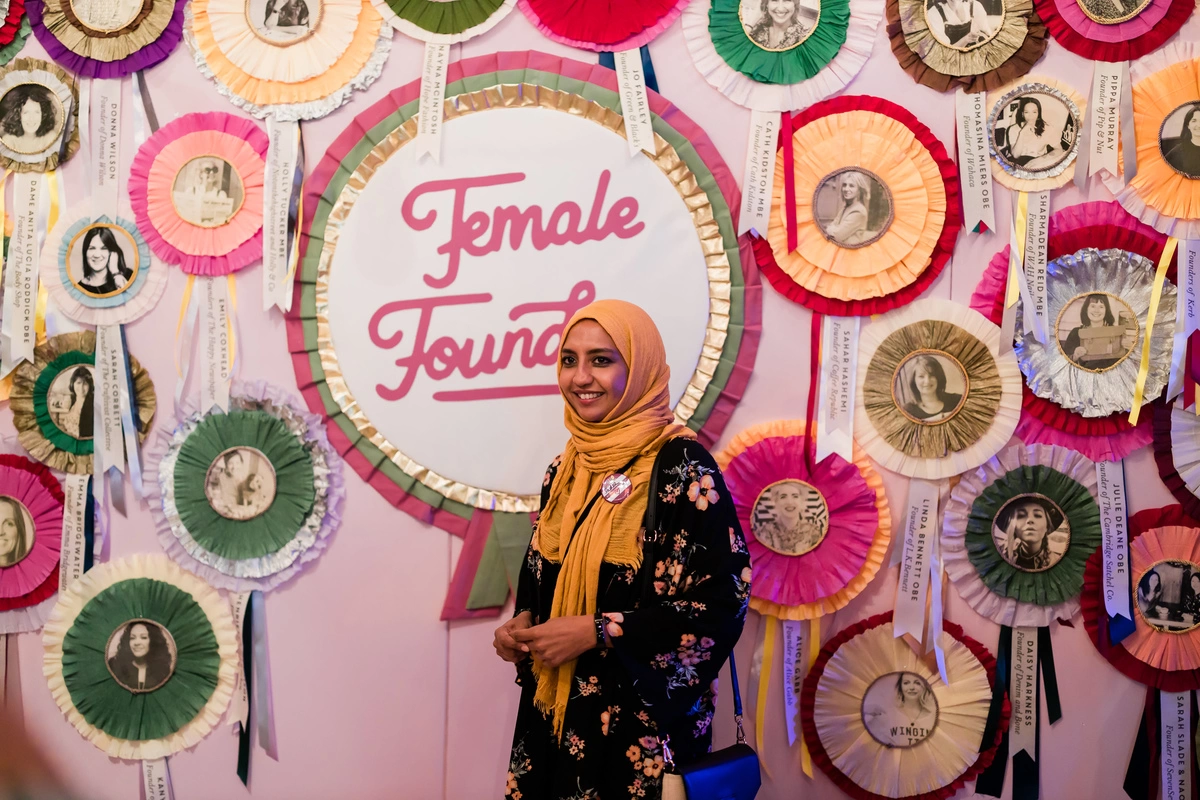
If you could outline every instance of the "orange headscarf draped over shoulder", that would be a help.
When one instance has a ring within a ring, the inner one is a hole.
[[[563,560],[562,549],[568,550],[557,580],[551,609],[551,618],[594,614],[597,609],[600,564],[604,561],[637,568],[641,563],[642,551],[639,535],[648,500],[649,484],[657,452],[671,438],[696,435],[687,427],[676,423],[670,402],[669,371],[661,335],[650,317],[638,306],[619,300],[599,300],[578,311],[563,330],[562,342],[580,320],[594,320],[609,334],[628,369],[625,391],[615,407],[600,423],[583,420],[566,401],[564,417],[570,436],[539,523],[538,536],[541,555],[555,564]],[[553,710],[556,730],[560,730],[575,666],[574,660],[554,669],[535,664],[539,682],[534,704],[544,711]],[[597,501],[572,538],[578,518],[607,476],[622,468],[632,483],[632,494],[620,504]]]

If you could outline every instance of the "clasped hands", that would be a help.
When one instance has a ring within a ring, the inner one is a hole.
[[[534,626],[531,613],[526,610],[496,629],[494,637],[494,648],[502,659],[511,663],[519,663],[531,655],[549,667],[555,667],[572,660],[598,645],[593,617],[585,615],[555,618]],[[608,621],[606,628],[609,637],[620,635],[623,615],[618,613],[606,614]]]

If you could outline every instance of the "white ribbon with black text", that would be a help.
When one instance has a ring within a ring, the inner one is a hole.
[[[656,151],[652,121],[640,49],[636,48],[614,52],[614,61],[629,153],[633,158],[643,151],[654,158]]]
[[[800,702],[806,662],[806,638],[808,631],[808,622],[793,620],[783,620],[783,669],[785,716],[789,745],[795,744],[800,726]]]
[[[1034,627],[1013,627],[1011,677],[1009,689],[1012,706],[1010,729],[1009,751],[1012,756],[1024,751],[1033,762],[1037,761],[1038,696],[1039,692],[1038,647],[1038,629]]]
[[[43,190],[47,175],[34,172],[19,172],[14,175],[12,208],[13,228],[3,278],[4,295],[0,321],[0,374],[7,375],[23,361],[33,362],[36,342],[35,319],[38,290],[39,234]]]
[[[84,572],[85,559],[88,489],[89,476],[67,474],[65,478],[64,492],[65,500],[62,528],[62,538],[60,566],[59,592],[65,591],[75,579],[79,578]]]
[[[988,112],[985,92],[967,93],[959,87],[955,96],[956,121],[960,185],[964,209],[964,228],[975,233],[995,229],[994,191],[988,142],[987,125]]]
[[[225,277],[203,277],[198,279],[199,298],[192,300],[200,303],[199,323],[201,334],[199,352],[201,411],[207,413],[215,407],[223,411],[228,411],[232,366],[229,296]]]
[[[1097,494],[1102,532],[1103,585],[1106,612],[1110,618],[1120,616],[1132,622],[1129,586],[1129,550],[1125,477],[1122,462],[1096,461]]]
[[[777,160],[777,146],[781,119],[779,113],[752,110],[744,171],[743,191],[738,226],[739,236],[751,230],[762,239],[767,235],[772,204],[774,182]]]
[[[1035,314],[1029,314],[1027,305],[1024,317],[1026,332],[1033,330],[1041,342],[1045,343],[1047,327],[1047,302],[1046,291],[1048,252],[1048,228],[1050,216],[1050,194],[1047,190],[1028,194],[1028,210],[1023,258],[1026,278],[1029,288],[1029,299]]]
[[[820,462],[834,452],[848,463],[853,463],[853,439],[856,381],[861,317],[827,316],[822,319],[821,355],[815,449],[816,462]]]
[[[1192,773],[1191,720],[1191,690],[1179,693],[1160,691],[1161,754],[1162,800],[1191,800]]]
[[[166,756],[162,758],[143,760],[142,767],[144,794],[145,800],[173,800],[173,792]]]
[[[1200,288],[1200,240],[1181,240],[1177,253],[1177,293],[1176,326],[1174,334],[1172,361],[1166,397],[1169,402],[1182,393],[1189,369],[1187,362],[1187,342],[1192,333],[1200,329],[1200,308],[1197,304],[1197,292]]]
[[[89,147],[88,164],[90,170],[89,191],[93,217],[106,216],[114,220],[119,212],[121,171],[120,166],[120,144],[121,98],[122,81],[118,79],[92,79],[90,92],[91,106],[86,141]]]
[[[918,643],[922,642],[925,634],[926,602],[934,549],[938,538],[939,494],[939,483],[913,478],[909,483],[906,512],[904,516],[904,537],[902,549],[898,556],[900,569],[895,601],[894,632],[895,637],[912,635]]]
[[[439,163],[441,158],[443,119],[443,109],[450,48],[449,44],[425,42],[421,80],[417,135],[414,143],[417,161],[427,155],[432,157],[434,163]]]
[[[275,306],[285,313],[290,310],[292,298],[292,239],[289,223],[292,218],[293,199],[297,201],[295,176],[301,153],[300,123],[293,121],[282,122],[271,116],[266,120],[269,143],[264,177],[263,214],[263,307],[265,311]]]
[[[235,686],[227,724],[246,730],[248,725],[250,710],[250,699],[249,688],[244,677],[244,670],[242,666],[245,662],[246,654],[242,652],[242,662],[237,669]],[[240,649],[244,640],[243,635],[247,612],[252,592],[241,592],[232,595],[233,611]]]

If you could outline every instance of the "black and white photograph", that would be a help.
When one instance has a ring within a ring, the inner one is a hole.
[[[807,482],[796,480],[784,480],[767,487],[756,500],[751,513],[751,529],[756,540],[771,550],[785,555],[798,556],[813,550],[823,539],[828,530],[829,512],[825,499],[817,489]]]
[[[996,153],[1004,166],[1037,176],[1040,172],[1047,174],[1066,161],[1073,151],[1080,123],[1064,98],[1042,91],[1028,91],[1008,99],[995,118],[993,133]]]
[[[61,431],[78,440],[93,439],[94,421],[93,417],[95,386],[93,366],[81,364],[63,370],[54,377],[47,392],[47,407],[52,421]]]
[[[1160,129],[1159,145],[1163,158],[1172,169],[1188,178],[1200,180],[1200,112],[1200,101],[1180,105],[1165,118]]]
[[[944,422],[953,417],[961,407],[967,394],[968,380],[965,371],[957,360],[939,351],[918,351],[907,356],[897,369],[893,381],[893,397],[897,405],[909,419],[924,424],[936,424]]]
[[[25,558],[32,549],[35,533],[32,517],[28,509],[20,502],[14,498],[6,495],[0,495],[0,568],[11,567]]]
[[[1076,0],[1079,6],[1089,18],[1103,24],[1114,24],[1128,20],[1139,14],[1150,4],[1151,0]]]
[[[1070,526],[1062,510],[1049,498],[1039,494],[1024,494],[1011,498],[1000,509],[993,520],[992,533],[996,549],[1008,564],[1024,572],[1041,572],[1056,566],[1065,554],[1070,544]]]
[[[259,37],[270,43],[281,45],[289,45],[308,37],[312,32],[320,16],[320,0],[246,0],[246,14],[252,28]]]
[[[113,296],[121,293],[131,286],[139,266],[139,255],[136,243],[130,234],[119,226],[103,223],[98,223],[87,227],[74,238],[68,247],[67,266],[69,278],[78,289],[91,297],[98,298]]]
[[[32,156],[56,149],[63,127],[64,113],[60,99],[46,86],[38,83],[23,83],[9,89],[0,100],[0,143],[13,152]]]
[[[106,652],[108,670],[113,679],[124,688],[133,693],[149,692],[159,688],[167,682],[174,672],[177,660],[176,642],[165,627],[156,622],[146,619],[133,619],[122,624],[109,637]]]
[[[1061,351],[1072,364],[1082,369],[1095,372],[1108,370],[1120,363],[1132,353],[1138,341],[1139,326],[1134,311],[1123,301],[1114,295],[1102,291],[1075,296],[1060,312],[1056,324],[1056,337]]]
[[[825,237],[839,246],[854,249],[868,245],[876,241],[885,233],[893,218],[893,210],[890,192],[882,181],[870,171],[850,168],[834,172],[822,179],[816,190],[813,201],[814,219]]]
[[[879,677],[869,687],[862,700],[862,720],[869,734],[878,742],[886,747],[905,748],[912,747],[924,741],[936,728],[939,710],[938,703],[929,683],[920,675],[910,672],[893,672]]]
[[[820,0],[740,0],[739,15],[745,34],[760,48],[772,51],[784,51],[792,49],[807,40],[818,24],[820,12]]]
[[[1003,2],[986,2],[982,0],[925,0],[925,14],[927,27],[934,39],[942,45],[961,51],[969,51],[991,41],[1001,29],[1004,19]]]
[[[244,198],[244,187],[240,176],[230,163],[216,156],[202,156],[190,160],[178,172],[172,185],[172,197],[177,213],[187,222],[200,227],[213,228],[227,224],[241,208]]]
[[[71,0],[71,8],[78,20],[88,27],[98,31],[111,32],[120,30],[131,24],[139,16],[144,4],[142,0]]]
[[[1165,632],[1182,632],[1193,628],[1200,624],[1200,567],[1189,562],[1177,561],[1164,561],[1156,564],[1144,573],[1137,583],[1136,604],[1139,612],[1149,626]]]
[[[208,468],[206,486],[206,496],[212,508],[223,517],[241,521],[254,518],[265,512],[272,504],[276,490],[276,478],[272,464],[260,451],[247,447],[235,447],[222,452]]]

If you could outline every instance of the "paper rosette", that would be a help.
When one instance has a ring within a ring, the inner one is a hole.
[[[3,454],[0,459],[0,506],[7,509],[16,526],[15,545],[0,567],[0,634],[27,632],[41,628],[49,614],[58,588],[64,500],[64,493],[58,481],[46,467],[20,456]]]
[[[141,317],[155,306],[165,291],[167,280],[165,266],[154,262],[150,255],[150,249],[133,222],[117,217],[115,222],[104,215],[93,219],[89,214],[81,217],[64,214],[49,235],[43,248],[40,275],[57,308],[72,320],[91,325],[127,324]],[[121,250],[125,265],[130,274],[115,291],[90,291],[85,281],[86,240],[94,241],[102,235],[111,236]],[[108,232],[89,235],[91,231]]]
[[[793,117],[794,177],[798,248],[788,253],[786,186],[782,141],[777,157],[770,226],[766,238],[753,240],[759,267],[779,293],[818,312],[842,316],[879,314],[913,301],[931,285],[948,262],[962,224],[957,169],[934,134],[907,110],[885,99],[852,95],[822,102]],[[828,237],[815,219],[816,195],[826,178],[846,168],[867,173],[887,190],[892,219],[876,240],[861,247],[843,247]]]
[[[157,524],[160,542],[171,558],[215,586],[235,591],[268,590],[283,584],[320,555],[340,523],[344,492],[340,459],[328,441],[321,419],[302,410],[284,393],[263,383],[234,387],[228,413],[205,414],[190,408],[181,413],[173,432],[162,431],[147,464],[150,506]],[[223,515],[211,502],[213,464],[235,448],[261,456],[274,478],[273,498],[257,515],[242,520]]]
[[[1079,133],[1085,120],[1086,100],[1070,86],[1047,77],[1027,77],[987,93],[987,106],[989,113],[987,130],[994,182],[1014,190],[1028,192],[1046,191],[1064,186],[1073,179],[1079,144]],[[1038,104],[1045,122],[1041,131],[1036,130],[1029,146],[1036,152],[1039,147],[1045,149],[1036,156],[1028,154],[1008,155],[1017,142],[1024,149],[1027,136],[1015,121],[1026,104],[1019,102],[1020,98],[1031,95]],[[1007,134],[1011,127],[1017,127],[1020,134]],[[998,132],[1003,126],[1005,133],[1003,142]]]
[[[673,22],[688,4],[688,0],[582,0],[566,3],[555,0],[517,0],[517,4],[528,19],[543,34],[553,41],[579,48],[595,51],[617,51],[637,48],[650,42]]]
[[[883,468],[911,477],[933,480],[950,477],[982,465],[1005,445],[1015,429],[1020,410],[1020,371],[1013,359],[996,359],[1000,329],[968,307],[940,299],[923,299],[885,315],[863,329],[860,341],[854,440]],[[941,390],[956,395],[953,404],[947,394],[943,399],[947,404],[940,419],[920,420],[907,410],[904,391],[918,367],[917,356],[935,359],[944,373]]]
[[[73,404],[71,385],[78,377],[90,378],[90,391],[95,389],[94,368],[96,337],[92,331],[55,335],[35,348],[35,361],[21,363],[15,371],[12,391],[9,399],[19,443],[33,458],[56,470],[70,474],[85,475],[92,473],[93,440],[81,426],[89,426],[93,405],[92,398],[76,398]],[[131,354],[129,360],[134,420],[141,441],[147,436],[156,408],[156,396],[149,374]],[[89,374],[79,377],[81,369]]]
[[[199,70],[216,84],[218,91],[251,115],[261,118],[272,115],[281,120],[315,119],[326,115],[347,102],[354,90],[364,90],[379,76],[391,46],[391,27],[386,24],[369,0],[309,0],[321,4],[308,33],[285,41],[269,41],[249,19],[245,0],[192,0],[186,7],[185,36]]]
[[[1191,517],[1178,504],[1157,509],[1146,509],[1129,517],[1129,558],[1132,593],[1130,604],[1135,630],[1116,645],[1109,640],[1101,550],[1097,550],[1087,561],[1082,600],[1083,619],[1090,638],[1101,654],[1119,671],[1136,681],[1163,691],[1178,692],[1200,689],[1200,627],[1166,629],[1161,620],[1159,628],[1150,625],[1143,609],[1139,608],[1138,585],[1151,569],[1167,561],[1200,564],[1200,523]],[[1168,613],[1167,620],[1173,621],[1173,614]]]
[[[1048,445],[1016,445],[1005,450],[973,472],[966,473],[953,491],[944,512],[941,540],[945,569],[961,597],[980,615],[1002,625],[1038,627],[1049,625],[1055,618],[1069,620],[1078,612],[1085,562],[1101,541],[1100,514],[1096,499],[1095,463],[1072,450]],[[1017,524],[1010,505],[1019,502],[1019,498],[1042,505],[1047,521],[1042,532],[1043,559],[1034,557],[1024,564],[995,539],[1010,534],[998,527],[1006,518]]]
[[[93,567],[62,592],[44,628],[43,670],[55,702],[81,735],[110,756],[129,760],[161,758],[195,745],[217,726],[232,697],[238,665],[239,638],[227,601],[215,590],[162,555],[141,554]],[[130,691],[115,672],[112,655],[114,634],[136,619],[160,632],[160,641],[151,636],[149,661],[158,646],[173,644],[169,677],[150,691]]]
[[[473,38],[490,30],[512,11],[517,0],[372,0],[374,6],[383,18],[401,33],[422,41],[444,44],[456,43]]]
[[[76,3],[72,0],[36,0],[28,5],[29,17],[38,40],[52,59],[74,73],[86,78],[119,78],[153,66],[166,59],[179,43],[182,35],[185,0],[146,0],[128,5]]]
[[[1185,513],[1194,518],[1200,518],[1200,417],[1192,410],[1186,410],[1173,403],[1155,406],[1153,417],[1153,450],[1160,477],[1182,507]]]
[[[1142,415],[1136,426],[1129,426],[1127,413],[1115,413],[1108,416],[1087,418],[1036,395],[1026,385],[1023,391],[1023,409],[1016,433],[1024,442],[1062,445],[1078,451],[1096,461],[1116,461],[1151,442],[1151,414]],[[1096,201],[1062,209],[1051,215],[1049,222],[1048,258],[1056,259],[1087,247],[1103,249],[1114,248],[1141,255],[1156,263],[1161,256],[1166,242],[1166,237],[1132,217],[1115,202]],[[989,263],[971,299],[971,306],[997,324],[1002,321],[1004,296],[1008,269],[1009,247],[1005,246]],[[1168,272],[1168,278],[1174,279],[1174,261]]]
[[[8,15],[0,30],[0,67],[12,61],[23,48],[25,43],[32,31],[28,18],[24,14],[24,7],[20,0],[11,0]],[[14,18],[13,6],[18,6],[18,10]]]
[[[882,16],[882,6],[874,0],[822,0],[816,27],[794,47],[779,52],[761,48],[750,39],[740,21],[737,0],[693,0],[683,13],[682,27],[686,43],[696,68],[709,84],[737,104],[759,111],[791,112],[795,109],[805,108],[838,92],[850,83],[861,70],[871,53]]]
[[[832,613],[847,605],[872,580],[882,564],[891,537],[891,520],[881,479],[862,450],[856,447],[853,464],[834,454],[809,468],[804,454],[808,443],[802,421],[782,421],[760,425],[737,434],[716,457],[734,502],[756,571],[749,604],[756,612],[785,619],[804,620]],[[758,523],[764,491],[784,485],[803,487],[810,501],[799,514],[797,530],[823,523],[824,531],[813,547],[795,556],[781,549],[778,542],[763,543],[755,534],[764,530]]]
[[[948,684],[941,682],[936,666],[918,656],[904,640],[894,636],[891,611],[849,626],[825,644],[803,684],[800,715],[804,738],[815,764],[855,800],[934,800],[949,797],[993,762],[1011,710],[1006,699],[993,726],[987,723],[997,662],[982,644],[965,635],[961,627],[947,621],[942,635]],[[907,678],[925,689],[916,719],[934,720],[928,727],[917,725],[897,700],[897,683]]]
[[[218,276],[233,272],[262,259],[263,196],[268,137],[255,122],[223,112],[187,114],[162,127],[144,143],[133,160],[129,182],[130,199],[138,225],[145,234],[154,253],[165,262],[179,265],[186,274]],[[224,223],[203,226],[184,217],[175,201],[175,183],[193,160],[206,157],[216,159],[228,166],[243,196]]]
[[[1084,4],[1078,0],[1035,0],[1036,8],[1056,42],[1071,52],[1091,60],[1112,62],[1133,61],[1153,52],[1179,31],[1191,14],[1195,4],[1194,0],[1138,0],[1135,13],[1102,20],[1084,10]],[[1123,4],[1112,4],[1113,8],[1120,8]]]
[[[887,30],[892,50],[904,70],[919,83],[941,92],[960,88],[969,93],[995,89],[1028,73],[1045,52],[1048,42],[1046,27],[1034,9],[1034,0],[1005,0],[998,24],[986,39],[969,47],[957,47],[941,41],[932,33],[927,20],[926,3],[921,0],[886,0]]]
[[[1149,371],[1143,392],[1146,403],[1160,397],[1169,378],[1175,326],[1176,288],[1170,281],[1164,281],[1153,332],[1147,332],[1146,323],[1155,281],[1155,264],[1143,256],[1118,249],[1085,248],[1073,254],[1065,255],[1048,262],[1046,274],[1047,344],[1039,343],[1032,331],[1017,340],[1014,349],[1029,387],[1035,394],[1085,417],[1104,417],[1130,411],[1138,377],[1144,336],[1150,335],[1151,342]],[[1079,342],[1089,328],[1081,317],[1093,306],[1105,308],[1104,328],[1126,334],[1103,349],[1111,350],[1113,357],[1090,361],[1077,361],[1067,348],[1088,349]],[[1022,329],[1023,305],[1017,305],[1017,331]]]
[[[16,58],[0,70],[0,105],[8,93],[26,84],[34,84],[43,88],[38,92],[29,96],[41,105],[41,123],[38,130],[46,129],[42,135],[23,133],[19,136],[11,135],[0,136],[0,164],[6,169],[19,172],[47,172],[55,169],[78,150],[80,142],[77,122],[79,101],[77,85],[71,76],[55,64],[40,59]],[[53,122],[46,126],[47,108]]]

